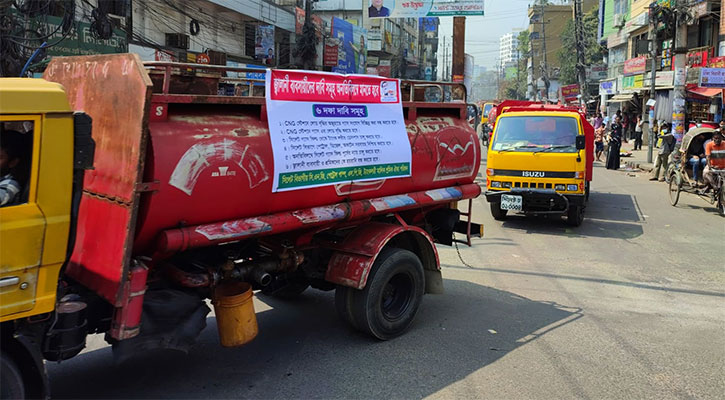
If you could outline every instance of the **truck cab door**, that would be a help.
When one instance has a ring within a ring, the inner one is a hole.
[[[10,141],[9,137],[19,138],[19,162],[10,172],[20,187],[18,194],[8,203],[0,206],[0,318],[30,310],[34,307],[38,282],[38,274],[43,252],[43,245],[46,228],[46,220],[36,200],[40,147],[41,125],[39,116],[0,116],[0,146],[3,152]],[[7,167],[0,178],[7,177]]]

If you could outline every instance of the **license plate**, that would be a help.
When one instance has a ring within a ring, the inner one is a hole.
[[[510,195],[502,194],[501,199],[500,208],[504,210],[509,210],[522,211],[522,196]]]

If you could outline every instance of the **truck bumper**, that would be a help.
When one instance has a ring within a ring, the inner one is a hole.
[[[522,208],[521,212],[531,214],[559,214],[566,213],[570,207],[575,206],[583,207],[585,203],[585,194],[565,194],[559,193],[552,189],[517,189],[498,191],[489,191],[485,192],[486,199],[490,203],[496,203],[501,201],[500,198],[502,194],[508,194],[522,196]]]

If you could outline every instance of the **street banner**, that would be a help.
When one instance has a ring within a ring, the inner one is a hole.
[[[725,89],[725,68],[701,68],[699,82],[698,86],[702,87],[711,88],[718,88]]]
[[[303,32],[303,28],[305,19],[305,11],[297,6],[295,9],[295,33],[300,36]],[[322,37],[322,32],[324,28],[324,23],[322,19],[317,15],[311,15],[311,21],[315,28],[315,33],[319,41]]]
[[[264,60],[264,63],[271,65],[274,58],[274,47],[275,27],[272,25],[261,25],[256,28],[255,49],[255,58]]]
[[[332,73],[268,69],[266,76],[266,105],[274,162],[273,192],[283,191],[331,185],[342,182],[354,182],[410,176],[412,155],[403,117],[399,80],[365,75],[345,75]]]
[[[446,16],[484,16],[484,0],[374,0],[368,0],[368,14],[369,18],[412,18]]]

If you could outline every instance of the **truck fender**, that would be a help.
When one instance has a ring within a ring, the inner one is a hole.
[[[19,332],[13,332],[13,324],[9,322],[3,325],[2,330],[2,351],[14,360],[20,370],[25,388],[25,393],[27,398],[50,399],[49,382],[39,343],[30,335],[26,336]]]
[[[341,244],[331,247],[334,251],[329,261],[325,276],[326,280],[332,283],[361,290],[365,287],[369,273],[378,255],[388,245],[409,250],[419,257],[424,267],[426,293],[442,294],[443,290],[442,278],[437,251],[429,234],[419,227],[375,222],[369,222],[358,227],[345,238]]]

